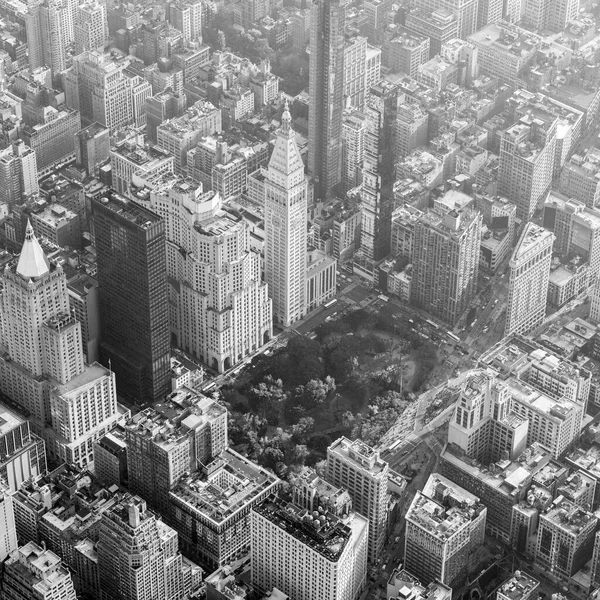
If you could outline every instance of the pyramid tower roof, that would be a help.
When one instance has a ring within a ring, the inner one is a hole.
[[[268,166],[269,170],[273,169],[286,177],[286,180],[290,176],[300,173],[304,173],[304,166],[295,137],[295,133],[291,126],[291,117],[288,106],[286,101],[281,121],[282,123],[281,128],[278,130],[273,151]]]
[[[37,279],[49,273],[50,269],[50,264],[34,233],[34,231],[29,220],[28,221],[26,231],[25,238],[16,268],[16,273],[25,279]]]

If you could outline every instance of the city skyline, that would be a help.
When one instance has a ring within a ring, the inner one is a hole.
[[[600,85],[600,8],[590,0],[295,0],[176,0],[163,4],[106,0],[0,0],[0,600],[600,600]]]

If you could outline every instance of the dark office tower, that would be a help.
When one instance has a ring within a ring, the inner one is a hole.
[[[310,73],[309,84],[309,173],[314,179],[314,190],[315,198],[322,198],[341,181],[343,85],[343,73],[345,8],[339,0],[314,0],[311,9]]]
[[[391,237],[391,224],[393,208],[393,184],[395,180],[395,164],[394,155],[398,97],[398,86],[384,82],[372,87],[366,111],[366,128],[364,146],[363,177],[363,205],[360,254],[369,264],[380,260],[389,254]]]
[[[170,390],[169,366],[170,362],[170,348],[166,267],[166,242],[164,221],[154,213],[112,191],[108,196],[92,200],[92,207],[97,255],[97,276],[100,294],[101,338],[100,359],[115,372],[118,392],[139,401],[149,402],[162,399]]]

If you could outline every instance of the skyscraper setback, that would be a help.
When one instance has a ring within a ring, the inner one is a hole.
[[[345,43],[344,31],[345,21],[345,8],[340,0],[315,0],[311,7],[311,33],[309,95],[310,99],[309,122],[309,174],[315,179],[315,198],[322,198],[333,188],[339,184],[341,179],[341,142],[344,70],[343,66]]]
[[[94,219],[102,330],[101,358],[107,365],[109,360],[116,375],[119,392],[145,402],[161,399],[170,389],[170,353],[164,221],[156,214],[114,193],[92,201],[92,214]]]

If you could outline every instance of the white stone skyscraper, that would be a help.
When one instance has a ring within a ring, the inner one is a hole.
[[[33,228],[28,224],[20,257],[14,271],[8,264],[1,279],[3,286],[0,302],[2,316],[2,354],[0,358],[0,391],[21,407],[29,412],[31,427],[46,443],[48,455],[56,461],[72,463],[82,467],[92,460],[92,442],[114,427],[128,413],[117,404],[114,374],[97,363],[88,366],[84,363],[81,342],[81,325],[70,313],[66,277],[60,264],[50,263],[34,234]]]
[[[543,323],[545,317],[549,278],[552,259],[552,251],[555,235],[544,228],[533,223],[527,223],[516,246],[510,261],[510,269],[508,299],[504,336],[514,333],[525,335]]]
[[[265,184],[265,275],[273,305],[274,320],[284,326],[288,326],[305,316],[306,304],[307,217],[307,197],[308,185],[304,171],[304,167],[291,125],[291,117],[286,103],[282,118],[282,124],[277,133],[274,149],[268,166]]]
[[[260,255],[250,248],[250,231],[246,222],[235,212],[223,206],[218,192],[203,192],[202,185],[170,174],[163,174],[145,181],[150,208],[164,219],[166,228],[170,307],[169,319],[172,333],[177,337],[177,346],[221,372],[228,369],[256,350],[272,337],[272,312],[266,284],[261,281]]]

